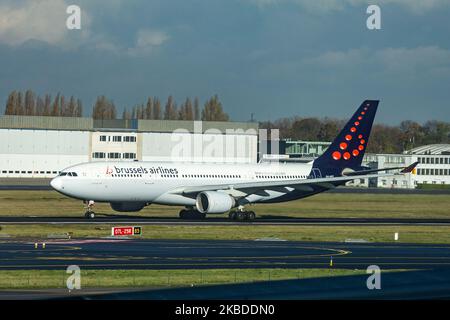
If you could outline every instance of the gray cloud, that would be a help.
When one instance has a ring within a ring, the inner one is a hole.
[[[344,10],[345,8],[359,6],[367,6],[371,4],[376,4],[380,6],[391,5],[399,5],[412,12],[420,14],[433,9],[450,5],[447,0],[379,0],[375,3],[371,0],[245,0],[256,5],[261,8],[267,8],[274,5],[280,5],[289,3],[297,5],[314,12],[328,12]]]

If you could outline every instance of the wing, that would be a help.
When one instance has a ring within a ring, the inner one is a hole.
[[[263,181],[239,183],[207,185],[179,188],[171,191],[171,193],[180,194],[193,198],[197,196],[198,193],[205,191],[224,191],[236,197],[244,197],[250,195],[250,194],[267,195],[267,190],[282,192],[286,193],[295,189],[301,191],[311,192],[319,187],[327,189],[332,189],[349,181],[357,179],[363,179],[394,176],[397,175],[402,175],[411,172],[418,163],[415,163],[410,166],[397,168],[402,170],[398,172],[381,174],[364,174],[368,170],[360,171],[354,171],[349,175],[337,177],[286,180],[280,181]],[[393,168],[386,168],[382,169],[377,169],[377,171],[386,171],[393,170]]]

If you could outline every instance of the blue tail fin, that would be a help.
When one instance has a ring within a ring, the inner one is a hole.
[[[372,126],[379,102],[378,100],[365,100],[353,115],[332,143],[323,154],[314,161],[313,168],[319,169],[323,175],[340,175],[343,169],[348,168],[355,170],[360,168],[365,151],[367,147]]]

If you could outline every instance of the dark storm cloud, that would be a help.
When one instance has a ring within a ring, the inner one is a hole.
[[[381,1],[382,30],[370,31],[366,28],[366,1],[246,0],[214,1],[79,1],[83,16],[81,31],[67,31],[60,12],[67,4],[62,0],[1,2],[0,17],[15,15],[17,24],[0,22],[0,98],[5,101],[9,90],[30,88],[40,93],[50,92],[81,97],[87,110],[98,95],[105,94],[113,100],[119,108],[143,102],[149,94],[163,98],[172,93],[179,102],[187,96],[198,96],[203,100],[217,92],[233,120],[248,120],[253,112],[258,120],[294,115],[347,117],[364,98],[381,99],[379,121],[394,123],[407,119],[421,121],[431,119],[450,120],[448,84],[450,80],[449,5],[444,1]]]

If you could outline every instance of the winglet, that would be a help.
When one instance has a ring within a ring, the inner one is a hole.
[[[402,170],[402,171],[399,172],[401,173],[410,173],[415,169],[419,162],[417,161],[415,162]]]

